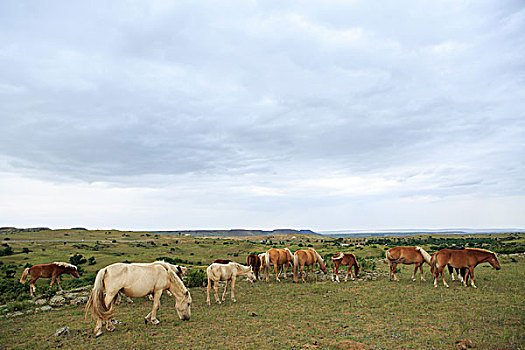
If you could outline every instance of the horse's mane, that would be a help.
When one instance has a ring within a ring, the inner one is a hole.
[[[55,265],[67,268],[72,268],[76,270],[77,268],[76,266],[65,262],[54,262]]]
[[[472,251],[476,251],[485,253],[489,253],[495,255],[495,253],[491,251],[485,249],[479,248],[468,248],[468,250]]]
[[[336,254],[332,257],[332,260],[336,260],[341,259],[344,257],[344,253],[340,252]]]
[[[325,263],[323,258],[321,256],[315,249],[311,248],[309,248],[309,250],[314,252],[315,253],[319,263],[323,263],[323,264]]]

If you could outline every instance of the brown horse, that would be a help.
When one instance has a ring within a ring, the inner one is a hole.
[[[258,256],[260,260],[261,264],[260,271],[259,279],[263,280],[263,275],[266,271],[267,274],[266,261],[266,253],[259,253]]]
[[[406,247],[400,246],[389,249],[386,253],[386,257],[389,265],[389,278],[391,282],[393,274],[395,280],[399,281],[396,275],[396,270],[397,264],[415,264],[415,268],[413,273],[412,280],[414,281],[416,280],[415,275],[419,267],[421,275],[421,280],[424,281],[422,264],[426,262],[430,265],[431,263],[431,257],[425,250],[420,247]]]
[[[273,263],[276,280],[280,282],[277,270],[279,265],[284,267],[284,278],[286,278],[287,270],[291,264],[293,268],[293,256],[290,250],[287,248],[282,249],[272,248],[266,252],[265,258],[266,274],[266,281],[270,280],[269,279],[269,267]]]
[[[213,263],[225,264],[229,264],[230,262],[234,262],[230,259],[216,259]]]
[[[327,272],[325,263],[321,256],[312,248],[305,250],[299,250],[295,252],[294,257],[294,266],[293,270],[294,274],[294,282],[298,282],[298,273],[300,267],[300,273],[302,281],[306,283],[303,273],[304,268],[306,265],[306,280],[308,277],[308,268],[310,266],[313,277],[313,270],[316,263],[319,263],[320,269],[326,274]]]
[[[249,254],[247,257],[247,265],[252,267],[252,269],[256,277],[256,282],[259,278],[259,275],[261,267],[261,260],[258,255],[254,254]]]
[[[434,276],[434,286],[437,287],[437,279],[440,274],[443,280],[443,284],[447,287],[449,287],[444,278],[444,268],[448,265],[461,269],[466,268],[468,269],[464,277],[464,285],[467,286],[468,277],[470,276],[472,287],[477,288],[474,282],[474,268],[481,263],[487,262],[498,271],[500,269],[500,265],[495,253],[487,250],[475,248],[467,248],[462,250],[443,249],[434,254],[432,258],[431,269]]]
[[[346,283],[351,272],[352,265],[354,268],[354,272],[351,277],[353,280],[358,277],[359,267],[357,260],[354,254],[350,253],[336,253],[332,258],[333,263],[332,276],[332,281],[336,281],[339,282],[338,271],[340,265],[348,266],[348,270],[346,274],[345,281]],[[355,273],[355,278],[354,276]],[[335,275],[335,280],[334,278]]]
[[[76,266],[63,262],[52,262],[54,263],[47,264],[35,265],[30,268],[26,268],[23,272],[20,283],[24,284],[28,276],[28,274],[31,275],[30,284],[30,293],[33,298],[36,288],[34,282],[40,278],[51,278],[50,288],[54,284],[55,280],[56,280],[60,290],[62,289],[60,282],[60,275],[65,274],[71,274],[74,278],[79,278],[79,274]]]

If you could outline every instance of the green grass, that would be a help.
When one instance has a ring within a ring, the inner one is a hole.
[[[290,280],[251,283],[242,280],[237,283],[235,304],[228,299],[221,305],[213,304],[209,307],[205,305],[206,288],[192,288],[192,319],[187,322],[179,321],[174,308],[174,300],[164,294],[158,316],[160,325],[145,325],[142,318],[151,310],[152,302],[140,298],[130,305],[123,303],[115,308],[115,318],[122,322],[112,334],[105,331],[103,337],[93,338],[94,320],[84,320],[83,306],[69,306],[62,309],[10,318],[0,318],[0,348],[97,348],[170,349],[182,348],[201,349],[220,348],[249,349],[315,349],[369,348],[374,349],[453,349],[455,340],[472,339],[476,349],[523,349],[525,345],[525,259],[521,257],[502,257],[502,270],[496,272],[487,264],[479,265],[475,271],[477,289],[463,287],[446,276],[451,287],[447,289],[440,282],[438,288],[433,287],[428,266],[424,266],[427,282],[411,282],[412,266],[403,266],[399,275],[401,282],[388,282],[387,265],[377,262],[377,280],[334,283],[318,274],[316,282],[294,284]],[[149,261],[159,256],[177,257],[195,262],[201,261],[203,267],[216,258],[230,258],[243,263],[247,252],[263,251],[269,248],[252,238],[245,240],[199,239],[164,236],[157,238],[145,237],[135,233],[99,251],[71,249],[71,243],[9,243],[17,253],[25,246],[34,251],[0,258],[4,264],[15,264],[17,272],[14,278],[19,278],[24,264],[62,260],[67,261],[70,255],[78,252],[87,257],[95,255],[97,264],[92,266],[83,265],[87,273],[91,273],[110,263],[126,260],[135,261]],[[330,242],[314,242],[286,241],[292,251],[299,249],[298,243],[310,243],[322,254],[340,251],[352,251],[362,258],[384,254],[384,246],[364,247],[360,250],[332,246]],[[65,326],[71,327],[71,334],[57,339],[53,335],[55,330]],[[156,246],[137,247],[137,243],[126,240],[140,239],[155,240]],[[38,280],[37,295],[39,286],[47,284],[49,280]],[[92,237],[109,236],[102,231]],[[123,232],[114,232],[112,237],[121,237]],[[95,242],[84,242],[91,247]],[[64,280],[73,280],[69,275]],[[43,252],[38,247],[47,249]]]

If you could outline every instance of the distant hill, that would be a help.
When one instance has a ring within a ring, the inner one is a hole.
[[[353,230],[327,231],[319,232],[323,235],[336,238],[369,237],[379,237],[400,236],[423,235],[437,234],[438,235],[455,235],[478,234],[509,233],[524,233],[525,229],[507,228],[509,229],[467,229],[462,228],[458,229],[424,229],[416,230],[412,229],[400,230],[379,230],[375,231]]]
[[[188,235],[195,237],[240,237],[261,236],[284,235],[319,235],[321,234],[308,230],[280,229],[270,230],[272,231],[260,230],[232,229],[230,230],[189,230],[167,231],[143,231],[155,234]]]

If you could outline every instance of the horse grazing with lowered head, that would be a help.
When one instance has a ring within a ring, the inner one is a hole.
[[[352,273],[351,278],[353,280],[358,277],[359,270],[359,266],[356,258],[354,254],[350,253],[338,253],[331,257],[333,262],[332,275],[332,281],[340,282],[338,275],[338,270],[340,265],[349,266],[345,278],[345,282],[347,282],[349,274],[350,274],[353,266],[354,272]],[[354,276],[355,273],[355,278]],[[335,280],[334,278],[335,275]]]
[[[306,281],[303,274],[304,267],[306,266],[306,280],[308,277],[308,268],[311,267],[312,276],[314,276],[314,266],[318,263],[321,270],[326,274],[327,272],[326,265],[320,254],[316,252],[313,248],[310,248],[306,250],[300,250],[296,251],[294,255],[293,274],[294,278],[294,282],[298,282],[298,274],[300,268],[300,275],[303,282],[307,282]]]
[[[416,280],[415,275],[419,267],[421,275],[421,280],[425,281],[423,274],[423,268],[422,266],[424,263],[431,264],[431,257],[425,250],[420,247],[404,246],[398,246],[387,250],[386,254],[386,258],[389,265],[389,278],[391,282],[393,274],[395,280],[399,281],[396,274],[396,268],[398,264],[415,264],[415,268],[413,273],[412,280],[414,281]]]
[[[245,275],[253,283],[255,276],[251,267],[252,266],[246,266],[233,262],[227,263],[229,264],[213,263],[206,270],[208,279],[207,290],[207,304],[210,305],[210,292],[213,280],[213,284],[216,302],[220,304],[221,302],[218,296],[218,285],[219,281],[225,281],[226,283],[222,297],[222,301],[225,301],[225,297],[229,280],[231,283],[231,298],[233,302],[236,302],[234,293],[236,277]]]
[[[464,284],[467,288],[467,282],[470,275],[472,287],[477,288],[474,282],[474,268],[481,263],[488,262],[491,266],[497,270],[501,268],[497,257],[495,253],[484,249],[474,248],[467,248],[462,250],[442,249],[433,255],[431,269],[434,276],[434,287],[437,287],[437,279],[440,273],[445,287],[449,287],[444,278],[444,269],[448,264],[454,268],[465,269],[468,269],[464,277]]]
[[[287,276],[287,271],[290,264],[293,269],[293,256],[290,250],[287,248],[280,249],[276,248],[273,248],[268,250],[265,254],[266,277],[266,281],[270,280],[269,279],[269,268],[273,263],[275,276],[277,281],[280,282],[278,271],[278,267],[281,266],[283,267],[283,275],[285,279]]]
[[[30,293],[33,298],[36,289],[34,282],[40,278],[51,278],[50,286],[51,288],[56,280],[60,290],[62,289],[60,282],[60,276],[63,274],[71,274],[74,278],[79,278],[79,274],[76,266],[68,263],[62,262],[54,262],[50,264],[35,265],[29,268],[29,267],[24,270],[21,278],[20,283],[24,284],[29,274],[31,277],[30,282]]]
[[[257,281],[259,278],[259,276],[261,268],[261,260],[259,256],[255,254],[249,254],[247,257],[247,265],[252,267],[252,269],[255,275]]]
[[[169,290],[175,298],[175,308],[181,320],[189,320],[191,316],[191,307],[192,299],[189,291],[177,274],[177,266],[159,261],[153,263],[116,263],[99,270],[85,308],[85,315],[91,312],[96,321],[96,325],[94,329],[95,336],[100,336],[102,332],[102,324],[105,320],[107,331],[113,331],[114,327],[110,320],[112,316],[113,303],[120,290],[128,297],[143,297],[153,293],[153,309],[144,319],[145,323],[157,324],[161,322],[155,317],[160,305],[160,299],[163,291]]]

